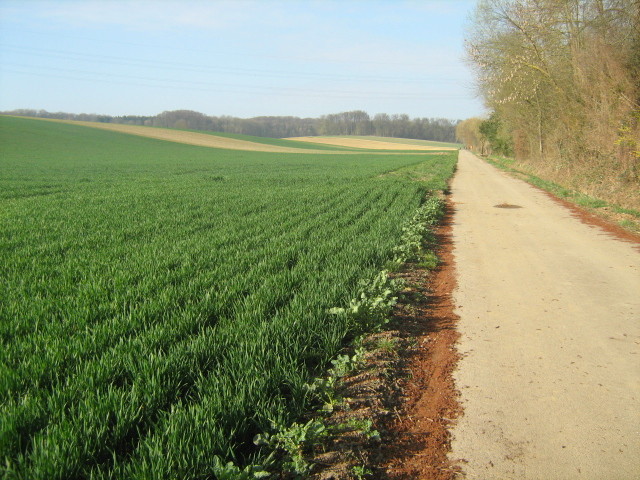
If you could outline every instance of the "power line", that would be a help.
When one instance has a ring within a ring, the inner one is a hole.
[[[30,48],[8,44],[0,43],[0,47],[17,53],[48,58],[60,58],[68,60],[78,60],[96,63],[140,67],[141,66],[162,69],[196,72],[205,72],[249,75],[262,77],[287,78],[325,79],[343,81],[351,81],[355,80],[372,81],[383,83],[398,83],[417,84],[450,83],[460,79],[450,78],[413,78],[415,79],[383,76],[352,74],[338,74],[324,73],[269,71],[237,67],[229,67],[202,65],[139,59],[127,59],[122,57],[103,55],[85,54],[61,50]]]
[[[104,40],[93,37],[88,37],[77,35],[73,35],[57,32],[53,35],[43,32],[22,30],[21,33],[25,35],[36,35],[52,37],[53,36],[57,39],[61,37],[87,42],[89,41],[112,45],[134,46],[153,49],[172,50],[180,52],[198,53],[222,57],[228,57],[230,53],[224,53],[203,49],[188,49],[167,45],[155,45],[138,42],[130,42],[110,39]],[[313,58],[311,62],[319,64],[327,63],[330,64],[363,65],[396,66],[411,67],[415,66],[414,62],[381,61],[376,61],[356,59]],[[311,59],[307,57],[264,54],[257,54],[244,52],[240,54],[233,52],[233,57],[245,57],[261,59],[269,59],[310,63]]]
[[[236,89],[237,85],[227,85],[230,89],[222,91],[212,88],[193,86],[189,87],[189,91],[199,91],[213,93],[229,93],[255,95],[266,94],[273,95],[303,97],[369,99],[373,97],[377,99],[417,99],[440,98],[461,99],[466,97],[451,96],[436,94],[432,96],[419,93],[403,93],[389,94],[389,92],[375,93],[361,91],[357,92],[339,91],[319,91],[311,89],[301,89],[285,87],[263,87],[243,86],[243,88],[255,89],[253,91]],[[95,83],[106,83],[112,85],[119,85],[176,90],[177,86],[158,83],[125,82],[116,80],[105,80],[105,74],[91,74],[97,78],[82,78],[77,76],[35,72],[31,71],[23,71],[12,69],[3,69],[3,72],[45,78],[54,78]],[[204,82],[197,82],[212,87],[217,85]]]
[[[191,87],[195,87],[202,86],[207,87],[246,88],[278,91],[284,89],[309,94],[310,88],[288,87],[273,87],[262,85],[233,84],[208,81],[179,80],[164,78],[138,76],[100,72],[94,72],[75,69],[69,69],[57,67],[42,67],[36,66],[36,68],[45,68],[47,72],[38,74],[45,76],[51,70],[66,73],[75,73],[94,76],[146,81],[172,83],[174,87],[182,86]],[[380,95],[388,95],[389,91],[341,90],[340,94],[359,95],[366,94],[367,96]],[[408,93],[404,92],[399,92],[394,94],[395,99],[405,96],[413,98],[421,93],[417,92]],[[30,69],[34,66],[10,63],[6,63],[4,65],[10,67],[26,69]],[[319,94],[328,95],[335,93],[335,90],[320,90],[314,89],[313,91]]]

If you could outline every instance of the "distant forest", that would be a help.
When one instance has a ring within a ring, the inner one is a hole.
[[[198,112],[187,110],[166,111],[154,116],[113,116],[93,114],[75,114],[59,112],[54,113],[41,110],[20,109],[1,113],[11,115],[56,119],[113,123],[196,130],[201,130],[277,138],[323,135],[369,135],[418,139],[446,142],[456,142],[456,126],[459,122],[440,118],[410,118],[407,114],[391,115],[381,113],[371,117],[365,112],[359,110],[326,115],[316,118],[302,118],[290,116],[264,116],[245,119],[229,116],[209,116]]]

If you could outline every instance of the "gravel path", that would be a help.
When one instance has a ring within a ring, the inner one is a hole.
[[[468,152],[462,150],[451,194],[456,206],[453,235],[458,278],[455,295],[461,338],[458,345],[462,358],[454,375],[464,412],[453,429],[451,460],[458,461],[468,479],[640,479],[640,256],[638,246],[615,239],[602,230],[584,224],[542,192],[491,167]]]

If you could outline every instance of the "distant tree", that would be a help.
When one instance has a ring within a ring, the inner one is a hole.
[[[165,111],[153,117],[131,115],[114,117],[105,115],[58,113],[30,110],[15,110],[9,114],[50,118],[81,119],[91,121],[172,128],[215,131],[278,138],[320,135],[364,135],[391,136],[451,142],[455,141],[455,124],[452,120],[420,118],[411,119],[405,114],[396,114],[391,116],[385,113],[376,114],[372,119],[366,111],[358,110],[325,115],[318,118],[302,118],[290,116],[265,116],[246,119],[229,116],[209,116],[202,113],[189,110]]]
[[[487,143],[491,152],[500,155],[509,156],[513,156],[513,150],[512,141],[510,135],[505,131],[504,126],[496,112],[492,112],[489,119],[483,121],[479,124],[478,129],[480,135]]]
[[[469,150],[474,151],[482,155],[486,154],[486,141],[480,133],[480,126],[483,122],[483,119],[477,117],[473,117],[460,122],[456,125],[456,139],[460,142]]]
[[[379,113],[374,116],[372,123],[374,135],[379,136],[391,136],[391,121],[389,115],[385,113]]]

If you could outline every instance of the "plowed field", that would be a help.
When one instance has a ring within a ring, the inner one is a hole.
[[[334,153],[323,150],[316,150],[302,149],[266,144],[202,133],[187,131],[152,127],[117,124],[93,122],[58,120],[50,120],[54,121],[124,133],[151,138],[198,146],[237,150],[264,152],[289,153]]]
[[[407,140],[407,144],[400,143],[396,138],[394,141],[385,141],[357,138],[335,137],[293,137],[288,139],[291,140],[307,142],[320,144],[331,145],[354,148],[377,149],[382,150],[423,150],[427,151],[442,150],[456,150],[455,148],[447,147],[440,147],[424,145],[417,145],[409,143],[412,140]]]

